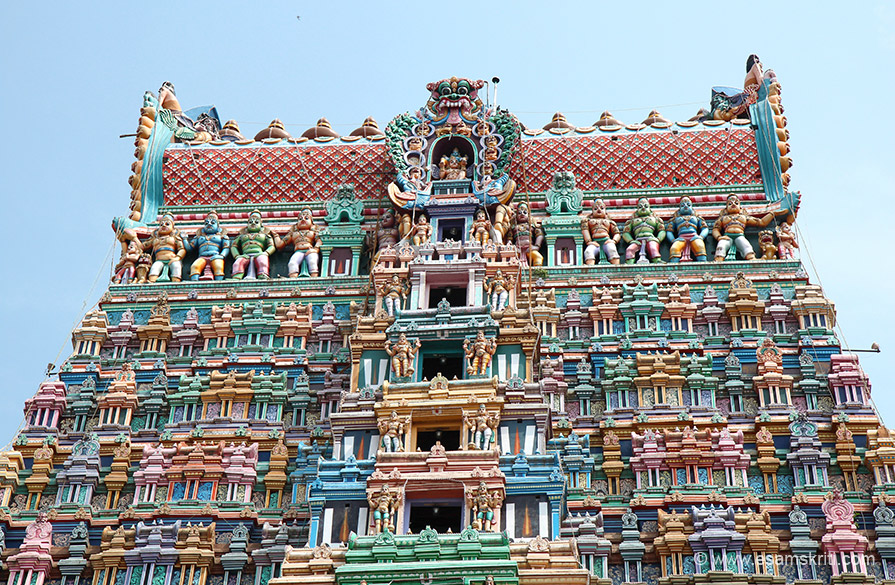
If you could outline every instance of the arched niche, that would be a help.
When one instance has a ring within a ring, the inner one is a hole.
[[[467,178],[474,178],[474,171],[477,159],[477,148],[474,142],[470,139],[466,137],[457,135],[446,135],[435,140],[431,147],[429,156],[430,166],[430,171],[433,177],[435,176],[434,172],[439,168],[439,164],[443,156],[450,156],[454,149],[457,149],[461,156],[466,156],[467,172]]]

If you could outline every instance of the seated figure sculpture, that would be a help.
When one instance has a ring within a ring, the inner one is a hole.
[[[215,280],[222,280],[224,276],[224,264],[226,256],[229,252],[230,240],[227,234],[220,228],[218,215],[214,211],[207,213],[203,225],[186,244],[188,251],[198,247],[198,257],[193,262],[190,268],[190,280],[199,280],[206,267],[210,264]]]
[[[294,247],[294,251],[288,263],[289,278],[295,278],[300,275],[302,267],[306,268],[311,277],[319,277],[319,229],[314,223],[311,209],[306,207],[302,209],[298,220],[290,229],[282,243],[284,245],[291,243]]]
[[[232,242],[230,251],[234,258],[233,269],[233,279],[243,279],[248,272],[250,279],[254,275],[260,279],[269,279],[269,257],[276,248],[274,235],[263,225],[260,212],[256,210],[250,213],[247,225]]]
[[[459,150],[455,148],[450,155],[444,155],[439,162],[439,176],[440,180],[465,180],[467,177],[467,164],[468,160],[466,156],[460,154]]]
[[[493,355],[496,351],[497,345],[496,339],[486,339],[484,331],[478,330],[475,340],[464,339],[463,348],[469,363],[467,370],[468,375],[475,376],[485,376]]]
[[[746,226],[765,227],[773,220],[774,214],[770,212],[759,218],[750,215],[743,211],[740,200],[735,194],[730,194],[727,199],[725,208],[721,213],[715,223],[712,232],[714,237],[717,242],[714,260],[717,262],[724,261],[731,246],[735,246],[744,259],[749,260],[755,259],[755,251],[745,235]]]
[[[605,258],[612,264],[620,264],[620,257],[616,247],[622,237],[617,225],[607,214],[605,202],[599,198],[594,200],[591,215],[581,220],[581,230],[585,245],[584,256],[586,265],[595,265],[599,259]]]
[[[665,238],[664,222],[651,209],[647,198],[639,198],[637,204],[637,208],[632,216],[627,221],[622,232],[622,237],[628,245],[625,254],[626,264],[633,264],[639,252],[640,260],[645,262],[647,258],[653,263],[661,261],[659,242]]]
[[[182,274],[182,261],[186,253],[182,235],[175,227],[173,215],[167,214],[161,217],[158,228],[152,232],[151,236],[143,245],[143,250],[151,250],[153,259],[149,272],[148,282],[157,282],[163,271],[167,266],[171,282],[180,282]]]
[[[667,237],[671,244],[669,261],[673,263],[690,260],[690,253],[694,255],[697,262],[703,262],[707,260],[707,253],[704,238],[708,235],[709,229],[708,225],[703,218],[694,213],[692,201],[689,197],[683,197],[679,204],[679,208],[665,226]]]
[[[392,371],[396,379],[406,378],[412,376],[414,372],[413,362],[421,345],[420,340],[416,338],[415,343],[411,343],[407,338],[405,334],[401,333],[396,344],[394,346],[387,340],[384,346],[386,353],[391,357]]]

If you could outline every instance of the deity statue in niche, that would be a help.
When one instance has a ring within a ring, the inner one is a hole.
[[[398,495],[390,489],[389,485],[385,483],[378,493],[368,495],[368,501],[370,508],[373,512],[373,527],[375,533],[390,532],[394,532],[394,526],[393,522],[397,511],[398,499]]]
[[[487,216],[487,212],[484,208],[480,208],[475,213],[475,218],[471,225],[469,232],[469,240],[483,245],[489,243],[492,227],[492,225]]]
[[[440,180],[465,180],[467,177],[467,166],[468,160],[466,156],[461,154],[457,148],[454,148],[450,155],[443,155],[439,163],[439,176]]]
[[[282,243],[283,246],[291,243],[294,247],[294,252],[288,263],[289,278],[294,278],[300,275],[302,267],[306,268],[310,277],[317,277],[319,273],[319,250],[320,242],[319,237],[320,229],[315,225],[311,209],[306,207],[301,210],[298,221],[290,229]]]
[[[182,274],[182,261],[186,253],[182,235],[175,227],[173,215],[166,214],[161,217],[158,228],[152,232],[151,236],[143,245],[143,250],[151,250],[153,261],[149,271],[148,282],[156,282],[162,273],[167,266],[171,282],[180,282]]]
[[[392,276],[391,280],[378,285],[378,291],[384,307],[387,313],[390,317],[394,317],[396,312],[403,309],[403,304],[409,292],[409,286],[406,279],[401,279],[397,274]]]
[[[475,340],[464,339],[463,348],[469,363],[467,370],[468,375],[475,376],[482,376],[486,375],[488,367],[495,352],[497,347],[496,338],[486,339],[484,331],[478,330]]]
[[[708,225],[703,218],[694,213],[692,201],[689,197],[683,197],[679,204],[679,208],[665,226],[667,237],[671,244],[669,261],[673,263],[690,260],[692,252],[697,262],[707,261],[707,255],[704,238],[708,235],[709,229]]]
[[[604,257],[612,264],[620,264],[620,258],[616,247],[622,237],[615,221],[609,218],[604,201],[598,198],[593,201],[591,215],[581,220],[581,230],[585,245],[584,256],[586,265],[595,265],[600,257]]]
[[[640,260],[644,262],[648,260],[653,263],[661,261],[659,242],[665,237],[664,222],[651,209],[647,198],[639,198],[637,204],[637,208],[632,216],[627,221],[622,232],[622,237],[628,245],[625,254],[626,263],[632,264],[636,261],[635,257],[639,254]]]
[[[473,417],[464,412],[463,422],[465,434],[472,430],[472,440],[469,446],[474,449],[487,450],[491,448],[492,444],[496,437],[497,429],[499,425],[500,417],[498,413],[488,413],[485,404],[480,404],[478,411]]]
[[[412,376],[414,372],[413,362],[421,345],[420,340],[416,338],[415,343],[411,343],[406,337],[405,333],[401,333],[396,344],[392,345],[390,341],[386,341],[384,348],[386,352],[391,358],[392,370],[396,379],[400,379]]]
[[[485,292],[490,298],[491,311],[496,312],[502,312],[507,306],[509,295],[509,291],[515,287],[515,278],[513,274],[505,275],[502,270],[498,269],[494,276],[486,280],[485,285]]]
[[[773,220],[774,214],[769,212],[760,218],[751,216],[742,210],[740,199],[734,194],[730,194],[727,199],[725,208],[721,213],[715,223],[712,232],[715,239],[717,241],[714,260],[717,262],[724,261],[731,246],[735,246],[744,259],[752,261],[755,257],[754,249],[745,235],[746,226],[765,227]]]
[[[230,251],[234,258],[233,269],[233,279],[241,279],[253,273],[259,279],[269,279],[269,256],[276,250],[276,242],[272,233],[263,224],[260,212],[256,210],[250,213],[247,225],[232,242]]]
[[[494,531],[495,510],[499,509],[502,503],[502,498],[499,491],[495,490],[489,493],[485,482],[481,481],[477,489],[473,492],[467,495],[473,514],[472,524],[473,528],[486,532],[490,532]]]
[[[429,221],[428,215],[423,213],[418,216],[415,224],[410,231],[412,243],[417,246],[430,243],[433,232],[433,228]]]
[[[218,215],[214,211],[207,213],[203,225],[187,243],[188,249],[198,248],[198,257],[192,264],[190,268],[190,280],[198,280],[209,264],[215,280],[222,280],[224,276],[224,265],[225,259],[229,252],[230,240],[225,231],[220,227]]]
[[[380,444],[380,450],[386,452],[400,452],[404,450],[402,438],[410,424],[410,417],[400,418],[397,412],[393,411],[388,419],[379,420],[378,428],[382,437]]]
[[[520,251],[532,266],[539,266],[543,265],[543,257],[539,250],[545,237],[545,234],[540,222],[532,218],[530,213],[530,209],[527,203],[518,203],[516,206],[513,226],[513,230],[515,242]]]

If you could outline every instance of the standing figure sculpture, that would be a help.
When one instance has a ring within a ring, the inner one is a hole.
[[[392,492],[388,484],[384,484],[378,493],[368,495],[368,501],[370,508],[373,512],[373,525],[375,533],[390,532],[394,532],[394,526],[393,522],[397,509],[398,495]]]
[[[490,304],[492,312],[502,312],[507,306],[509,293],[515,286],[515,276],[511,274],[505,276],[502,270],[498,269],[494,277],[486,280],[485,285],[486,294],[490,297]]]
[[[586,265],[594,265],[604,258],[612,264],[621,264],[617,246],[622,237],[617,225],[607,214],[605,202],[598,198],[593,201],[591,215],[581,220],[581,230],[585,244],[584,257]]]
[[[433,227],[429,222],[428,216],[424,213],[418,216],[416,223],[411,229],[412,243],[417,246],[430,243],[433,231]]]
[[[465,434],[469,431],[473,432],[472,440],[469,444],[470,447],[481,450],[489,450],[496,436],[496,430],[499,424],[500,417],[498,413],[488,413],[485,404],[480,404],[478,411],[474,416],[464,413],[463,421]]]
[[[679,209],[665,225],[667,237],[671,244],[669,262],[674,263],[691,260],[691,251],[697,262],[703,262],[707,260],[707,254],[704,240],[710,230],[704,219],[694,213],[692,201],[689,197],[683,197],[679,204]]]
[[[472,242],[477,242],[482,245],[487,244],[490,240],[492,225],[488,219],[487,214],[484,208],[480,208],[475,213],[475,218],[469,230],[469,240]]]
[[[527,203],[520,203],[516,206],[513,226],[515,242],[523,257],[527,259],[532,266],[543,266],[543,257],[539,250],[543,243],[545,236],[544,230],[539,221],[533,219],[530,213],[530,209]]]
[[[311,277],[319,277],[319,229],[314,223],[311,209],[306,207],[301,210],[299,220],[290,229],[282,245],[291,243],[294,247],[294,252],[288,263],[288,270],[290,279],[298,277],[304,265]]]
[[[406,427],[410,425],[410,418],[400,419],[397,412],[393,411],[389,419],[380,420],[378,424],[378,428],[382,438],[380,442],[380,450],[387,452],[400,452],[404,450],[403,445],[402,438],[406,431]]]
[[[130,240],[124,253],[115,267],[115,273],[113,279],[113,283],[118,284],[127,284],[132,281],[136,280],[136,268],[142,254],[142,246],[138,240]]]
[[[773,220],[774,214],[770,212],[760,218],[751,216],[742,210],[740,200],[734,193],[727,197],[726,206],[714,224],[712,233],[717,242],[714,260],[717,262],[724,261],[731,246],[735,246],[744,259],[752,261],[755,257],[755,251],[745,235],[746,226],[765,227]]]
[[[467,374],[475,376],[482,376],[486,375],[488,367],[495,352],[497,347],[496,338],[486,339],[484,331],[479,330],[474,341],[468,339],[464,339],[463,348],[466,356],[469,362],[467,369]]]
[[[789,223],[784,222],[777,226],[775,230],[778,240],[778,259],[789,260],[795,258],[795,250],[799,247],[795,232],[792,229]]]
[[[403,304],[409,292],[409,284],[395,273],[390,281],[385,282],[378,285],[378,291],[383,303],[385,309],[389,317],[394,317],[397,312],[403,309]]]
[[[480,481],[478,488],[473,493],[467,493],[467,499],[473,512],[471,525],[474,529],[486,532],[493,532],[495,523],[495,510],[500,508],[503,499],[499,491],[495,490],[489,493],[486,485],[484,481]]]
[[[189,251],[198,247],[198,257],[193,262],[190,268],[190,280],[198,280],[209,263],[215,280],[222,280],[224,276],[224,265],[225,259],[229,252],[230,240],[225,231],[220,227],[218,215],[214,211],[207,213],[203,225],[186,244]]]
[[[637,208],[634,214],[627,221],[622,232],[622,237],[628,245],[625,254],[626,264],[633,264],[638,253],[640,258],[637,262],[644,262],[648,259],[653,263],[661,261],[659,242],[665,238],[664,222],[651,209],[647,198],[639,198],[637,204]]]
[[[161,217],[158,228],[152,232],[151,236],[143,245],[143,249],[152,251],[153,262],[149,271],[148,282],[156,282],[167,266],[171,282],[181,282],[182,270],[182,261],[186,253],[182,235],[175,227],[173,215],[166,214]]]
[[[269,279],[269,256],[276,250],[275,239],[271,232],[263,225],[260,212],[256,210],[250,213],[247,225],[232,242],[230,250],[235,260],[232,269],[234,279],[243,279],[248,271],[248,278],[256,277],[260,279]]]
[[[384,348],[387,353],[391,358],[392,371],[396,379],[406,378],[412,376],[414,372],[413,363],[417,352],[421,345],[420,340],[416,339],[414,343],[409,342],[405,334],[401,333],[396,344],[393,346],[390,341],[386,341]]]
[[[373,257],[372,263],[374,264],[378,261],[379,255],[383,249],[396,247],[400,239],[400,235],[394,210],[388,208],[383,212],[374,232],[369,233],[366,238],[366,247],[372,251]]]

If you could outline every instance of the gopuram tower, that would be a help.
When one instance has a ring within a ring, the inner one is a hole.
[[[606,111],[590,126],[576,127],[559,112],[541,129],[526,128],[510,111],[489,103],[482,81],[453,77],[428,84],[414,111],[396,116],[382,130],[372,117],[343,137],[325,120],[295,136],[278,119],[253,137],[243,136],[236,121],[221,121],[215,108],[183,109],[170,82],[144,96],[137,129],[129,214],[111,222],[122,252],[108,290],[72,333],[72,351],[24,405],[25,423],[0,457],[0,560],[8,585],[311,585],[759,584],[895,583],[895,439],[871,406],[869,378],[836,336],[836,309],[799,261],[798,192],[791,190],[788,134],[777,77],[751,56],[743,89],[713,88],[710,103],[689,120],[673,122],[654,110],[640,123],[624,123]]]

